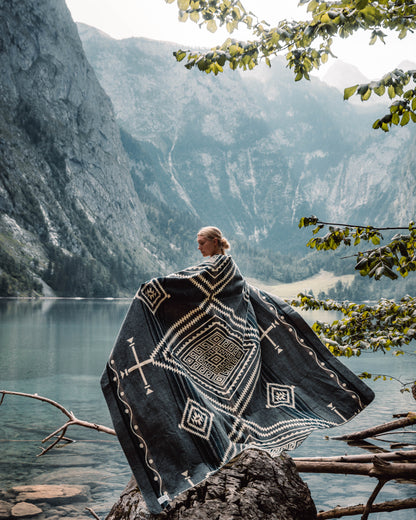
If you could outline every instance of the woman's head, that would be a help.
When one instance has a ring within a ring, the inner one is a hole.
[[[200,229],[197,235],[198,247],[204,257],[209,256],[220,254],[225,254],[225,250],[230,248],[230,244],[226,238],[222,236],[222,232],[217,228],[212,226],[208,226]]]

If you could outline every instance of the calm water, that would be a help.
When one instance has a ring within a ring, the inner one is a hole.
[[[59,402],[81,419],[110,426],[111,422],[98,382],[130,302],[123,300],[0,300],[0,388],[43,395]],[[13,486],[29,484],[80,484],[89,486],[92,500],[87,504],[103,519],[129,480],[130,471],[116,439],[111,436],[75,427],[67,434],[78,441],[39,457],[35,457],[40,451],[40,440],[65,422],[66,417],[48,404],[16,396],[7,396],[0,410],[0,490],[4,491]],[[391,419],[392,413],[416,410],[416,403],[409,393],[401,394],[398,382],[370,382],[376,393],[376,400],[351,423],[335,429],[315,432],[292,456],[322,456],[359,453],[359,449],[350,447],[340,441],[326,440],[325,435],[335,436],[345,431],[356,431]],[[369,477],[302,474],[302,478],[307,481],[318,510],[361,503],[365,503],[377,482]],[[388,374],[407,381],[415,378],[416,356],[394,358],[390,355],[370,355],[344,361],[356,373],[364,371]],[[416,496],[416,486],[393,483],[388,483],[375,502]],[[92,518],[83,509],[86,504],[71,504],[51,510],[55,518]],[[370,514],[371,520],[416,520],[416,510],[409,510],[391,514]],[[389,441],[415,440],[415,434],[390,435],[386,440],[386,447],[390,445]],[[307,321],[316,319],[318,315],[304,314]]]

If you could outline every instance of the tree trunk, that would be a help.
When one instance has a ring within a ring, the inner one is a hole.
[[[273,458],[263,451],[247,450],[226,466],[206,480],[178,496],[170,505],[171,509],[156,515],[148,511],[134,480],[132,479],[105,520],[254,520],[316,520],[316,509],[307,486],[300,478],[292,459],[285,455]]]

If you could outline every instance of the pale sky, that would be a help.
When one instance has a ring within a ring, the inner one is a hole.
[[[65,0],[75,22],[84,22],[103,31],[113,38],[119,39],[131,37],[142,37],[178,43],[181,47],[213,47],[222,43],[229,35],[224,28],[213,34],[189,20],[184,23],[178,21],[178,11],[176,3],[166,4],[164,0]],[[387,45],[379,42],[372,46],[368,45],[369,33],[362,33],[344,40],[338,39],[334,41],[333,51],[342,61],[356,65],[368,79],[378,79],[386,72],[396,68],[404,59],[416,63],[416,35],[411,35],[400,41],[394,33],[386,39]],[[259,18],[268,21],[272,26],[282,19],[309,19],[305,7],[299,8],[296,0],[243,0],[244,7],[248,10],[252,10]],[[251,37],[248,32],[239,31],[233,33],[231,37],[244,40]],[[319,75],[323,76],[332,60],[320,70]]]

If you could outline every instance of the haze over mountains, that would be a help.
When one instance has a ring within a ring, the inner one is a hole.
[[[313,213],[324,219],[404,224],[415,214],[415,129],[410,125],[386,135],[371,129],[371,123],[381,111],[361,110],[344,102],[338,91],[319,81],[294,83],[292,73],[276,58],[271,69],[263,68],[242,74],[229,71],[217,78],[186,69],[171,56],[175,45],[138,38],[115,40],[85,24],[78,27],[82,42],[63,0],[23,0],[17,3],[7,0],[0,5],[1,76],[0,81],[0,242],[0,286],[2,295],[44,290],[64,294],[104,296],[129,293],[149,276],[188,265],[196,259],[194,237],[199,225],[217,224],[230,239],[240,239],[259,249],[299,253],[306,240],[297,230],[299,217]]]
[[[318,213],[323,218],[341,219],[362,218],[386,222],[399,211],[399,219],[403,222],[415,207],[408,197],[408,186],[403,182],[409,169],[406,158],[404,164],[396,163],[393,150],[405,147],[415,148],[415,132],[411,127],[386,135],[371,129],[371,125],[378,112],[374,109],[360,110],[343,101],[339,93],[318,80],[294,83],[292,72],[285,67],[283,58],[274,60],[271,70],[265,67],[242,74],[229,71],[216,77],[187,70],[172,59],[171,52],[177,48],[172,44],[141,39],[115,40],[88,26],[79,25],[81,38],[88,58],[93,66],[102,85],[112,100],[119,123],[142,143],[148,143],[155,147],[161,166],[182,189],[176,191],[186,206],[206,220],[214,214],[218,224],[227,230],[278,246],[293,230],[301,214]],[[391,176],[403,180],[391,186]],[[198,197],[199,188],[205,193],[203,202]]]

